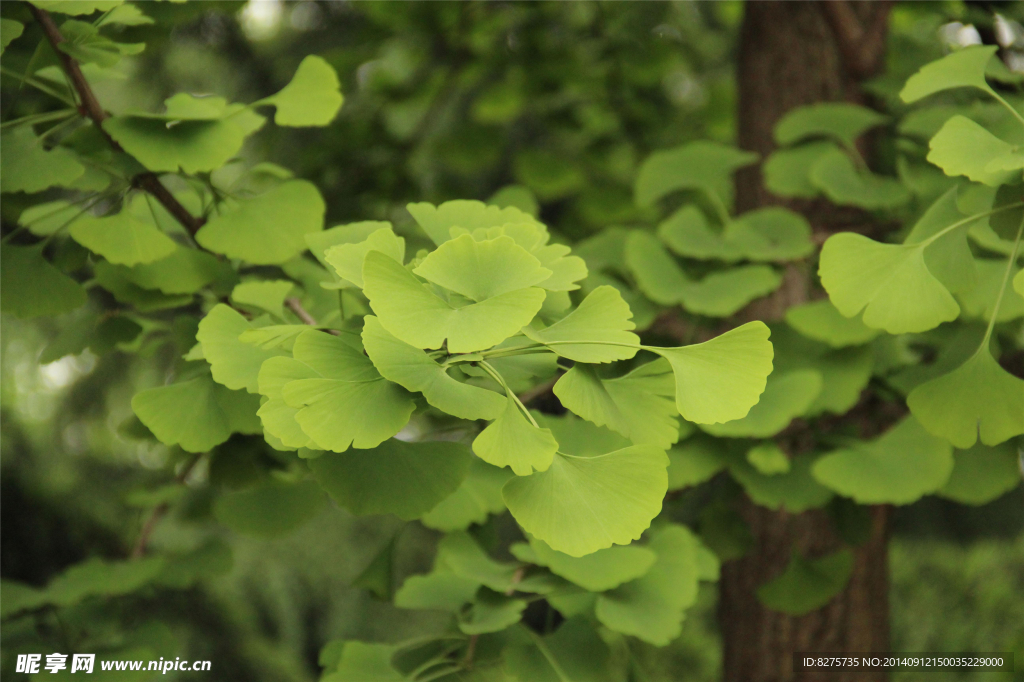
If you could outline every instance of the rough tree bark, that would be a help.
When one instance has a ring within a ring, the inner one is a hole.
[[[794,546],[805,556],[816,557],[835,551],[842,543],[824,509],[795,514],[762,508],[743,498],[740,512],[750,525],[755,545],[745,557],[723,565],[719,611],[724,643],[724,682],[783,682],[809,680],[881,682],[886,675],[832,672],[824,676],[793,670],[794,651],[849,652],[888,651],[889,642],[887,543],[888,509],[880,506],[871,510],[871,538],[855,550],[855,562],[849,586],[824,608],[796,618],[764,608],[755,597],[755,590],[784,571]],[[777,121],[791,108],[823,101],[865,102],[859,84],[882,68],[889,2],[784,2],[767,1],[747,2],[740,40],[738,67],[739,106],[738,121],[740,146],[766,157],[774,148],[772,132]],[[759,167],[737,173],[737,210],[741,212],[772,204],[783,204],[807,216],[819,242],[836,229],[848,229],[860,216],[822,201],[782,201],[763,188]],[[782,289],[754,305],[743,314],[750,319],[779,320],[789,306],[808,300],[811,265],[796,263],[787,269]]]

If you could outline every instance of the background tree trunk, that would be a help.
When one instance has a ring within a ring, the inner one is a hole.
[[[743,497],[740,512],[750,526],[755,545],[745,557],[723,564],[719,613],[724,642],[724,682],[779,682],[795,680],[874,681],[887,679],[885,673],[799,673],[793,670],[794,651],[850,652],[889,651],[887,540],[889,509],[884,507],[871,508],[871,537],[855,550],[855,563],[848,587],[826,606],[799,618],[765,609],[755,597],[756,589],[785,571],[793,547],[809,558],[835,552],[842,543],[825,509],[796,514],[761,508]],[[766,157],[774,148],[772,132],[777,121],[792,108],[823,101],[865,102],[859,82],[877,72],[883,62],[888,3],[853,3],[840,0],[829,2],[747,2],[740,40],[738,66],[739,108],[739,146]],[[782,201],[764,189],[759,166],[737,173],[737,211],[742,212],[766,205],[783,204],[807,216],[819,242],[841,225],[846,229],[859,217],[824,201]],[[752,305],[742,316],[751,319],[779,320],[789,306],[808,300],[811,265],[795,264],[787,268],[783,285],[776,293]]]

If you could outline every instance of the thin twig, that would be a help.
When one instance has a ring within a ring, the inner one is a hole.
[[[285,298],[285,305],[305,324],[312,326],[317,326],[317,320],[311,316],[309,312],[305,310],[298,298],[294,297]]]
[[[30,4],[29,7],[57,56],[80,101],[79,110],[81,114],[91,119],[96,127],[114,149],[120,151],[122,147],[103,129],[102,122],[108,117],[83,74],[77,60],[59,49],[59,45],[66,41],[49,13]],[[205,218],[193,216],[162,184],[156,174],[147,172],[135,176],[132,181],[133,185],[150,193],[166,208],[168,212],[194,236],[205,222]]]
[[[170,507],[169,503],[163,502],[154,508],[143,524],[138,538],[130,554],[130,559],[138,559],[144,556],[150,538],[158,523],[166,514]],[[202,454],[196,454],[178,474],[175,478],[176,483],[183,484],[201,458]]]
[[[556,375],[547,381],[537,386],[531,388],[518,395],[519,401],[524,404],[528,403],[551,392],[555,384],[561,375]]]

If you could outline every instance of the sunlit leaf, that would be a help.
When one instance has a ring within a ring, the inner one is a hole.
[[[530,423],[524,415],[513,396],[508,395],[504,409],[500,415],[477,436],[473,443],[473,451],[478,457],[495,466],[504,467],[508,465],[517,476],[527,476],[535,471],[544,472],[551,466],[552,460],[559,445],[549,430],[540,428]]]
[[[326,126],[334,119],[343,102],[343,97],[340,91],[340,83],[333,67],[321,57],[314,55],[308,55],[300,63],[292,79],[282,90],[271,96],[257,102],[252,106],[271,105],[277,107],[274,120],[277,125],[297,127],[314,126]]]
[[[478,201],[462,200],[454,200],[435,206],[425,202],[408,204],[407,209],[416,221],[437,246],[451,239],[450,228],[457,227],[470,231],[480,228],[498,227],[511,223],[533,222],[532,216],[512,206],[501,208],[497,206],[490,206]]]
[[[553,273],[541,266],[539,261],[507,235],[485,241],[478,241],[469,235],[463,235],[446,242],[429,254],[413,271],[421,277],[476,302],[482,301],[537,285]]]
[[[998,138],[983,127],[966,117],[958,115],[949,119],[942,128],[929,142],[930,151],[926,159],[939,167],[949,176],[963,175],[974,181],[995,187],[1005,183],[1021,173],[1013,168],[1004,168],[1000,163],[990,170],[989,166],[992,162],[1008,156],[1015,150],[1012,145]]]
[[[42,140],[34,136],[31,125],[22,125],[0,132],[0,146],[3,150],[3,162],[0,166],[0,191],[5,193],[16,192],[39,192],[53,186],[67,187],[85,173],[85,168],[78,160],[74,153],[64,147],[56,147],[49,151],[44,149]]]
[[[811,369],[782,372],[776,371],[768,376],[766,386],[759,400],[744,417],[718,424],[702,424],[701,428],[715,436],[765,438],[773,436],[787,427],[793,419],[806,413],[821,391],[823,383],[821,373]]]
[[[323,255],[323,260],[332,267],[335,273],[342,279],[362,289],[363,283],[362,272],[364,259],[367,253],[372,250],[384,253],[399,263],[403,263],[405,256],[405,240],[395,235],[389,227],[378,229],[368,235],[365,240],[357,243],[343,243],[332,246],[326,249]]]
[[[258,376],[263,362],[269,358],[279,355],[280,351],[262,349],[239,340],[239,335],[253,328],[251,324],[238,312],[224,304],[217,304],[200,322],[196,338],[202,345],[204,357],[210,364],[214,380],[234,390],[245,388],[250,393],[258,392]]]
[[[129,212],[123,210],[115,215],[102,217],[84,216],[75,221],[69,229],[69,233],[77,242],[113,263],[131,266],[138,264],[148,264],[171,255],[178,247],[172,240],[152,223],[137,219]]]
[[[974,87],[988,93],[993,92],[985,80],[985,68],[998,48],[994,46],[971,46],[962,48],[924,66],[916,73],[909,78],[900,93],[900,97],[904,102],[911,103],[942,90],[960,87]]]
[[[581,363],[603,363],[632,358],[639,349],[639,337],[630,331],[636,327],[631,320],[632,313],[617,290],[609,286],[602,286],[595,289],[568,315],[549,327],[539,330],[525,326],[522,333],[538,343],[549,344],[550,349],[559,355]]]
[[[702,189],[714,192],[728,207],[732,202],[732,175],[737,169],[754,163],[759,158],[756,154],[719,143],[708,141],[697,141],[669,150],[657,151],[649,156],[641,166],[634,187],[636,201],[642,207],[653,205],[659,199],[674,191],[682,189]]]
[[[533,539],[528,547],[532,550],[532,563],[547,567],[554,573],[592,592],[602,592],[615,588],[624,583],[641,577],[647,573],[656,562],[658,555],[650,548],[638,546],[614,546],[580,557],[574,557],[554,550],[541,540]],[[516,554],[517,545],[513,545],[511,551]]]

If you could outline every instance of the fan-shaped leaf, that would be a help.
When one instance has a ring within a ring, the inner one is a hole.
[[[278,536],[293,530],[316,516],[324,506],[325,498],[315,481],[302,481],[295,483],[287,483],[273,478],[248,489],[228,493],[219,497],[214,505],[214,516],[218,521],[237,533],[265,537]]]
[[[1011,155],[1015,148],[997,137],[981,126],[965,116],[958,115],[949,119],[935,136],[929,142],[930,151],[926,159],[939,167],[949,176],[963,175],[974,181],[994,187],[1004,184],[1021,173],[1014,168],[1004,169],[1002,163],[997,163],[990,170],[989,165]]]
[[[554,550],[541,540],[533,539],[530,545],[532,563],[547,567],[554,573],[592,592],[603,592],[615,588],[624,583],[641,577],[646,574],[655,563],[659,556],[649,548],[637,546],[614,546],[580,557],[574,557]],[[511,550],[515,555],[517,546],[513,544]],[[529,561],[520,556],[520,560]]]
[[[812,467],[812,474],[821,484],[862,504],[908,504],[942,487],[948,479],[953,467],[952,449],[948,442],[930,434],[911,415],[877,439],[834,451],[818,459]]]
[[[628,544],[640,536],[660,510],[667,487],[667,458],[662,450],[652,446],[639,445],[601,455],[586,457],[557,454],[546,471],[510,480],[503,489],[503,497],[512,514],[525,530],[544,541],[555,550],[577,557],[617,544]]]
[[[45,243],[34,246],[13,246],[6,243],[0,251],[0,309],[19,318],[56,315],[71,311],[85,304],[87,298],[85,289],[46,260],[42,253]]]
[[[0,164],[0,191],[6,193],[22,191],[32,193],[41,191],[53,186],[67,187],[85,173],[85,168],[77,159],[74,153],[62,147],[57,147],[49,151],[44,150],[43,141],[35,136],[30,125],[24,125],[0,132],[0,146],[3,150],[3,164]]]
[[[727,225],[724,234],[725,240],[733,244],[748,260],[759,261],[780,261],[798,259],[808,255],[814,251],[810,225],[802,215],[781,207],[768,207],[744,213]]]
[[[551,326],[538,330],[531,327],[523,327],[523,333],[532,340],[546,345],[558,355],[583,363],[603,363],[632,358],[639,349],[639,336],[629,331],[635,328],[629,307],[615,288],[608,286],[602,286],[595,289],[582,301],[577,309]]]
[[[205,359],[210,363],[214,380],[232,389],[245,389],[252,394],[258,392],[258,377],[263,362],[269,358],[280,355],[281,351],[264,349],[239,341],[239,335],[254,328],[241,314],[224,304],[217,304],[200,323],[196,338],[202,346]]]
[[[229,264],[221,261],[210,254],[194,248],[178,247],[169,255],[154,262],[134,266],[127,275],[131,282],[145,289],[156,289],[166,294],[188,294],[195,293],[216,280],[235,276]]]
[[[414,519],[430,510],[458,489],[466,476],[472,456],[468,447],[458,443],[441,441],[413,443],[390,439],[370,450],[328,453],[319,458],[308,460],[308,464],[318,482],[337,503],[357,515],[390,513],[406,520]]]
[[[974,87],[986,92],[992,92],[985,79],[985,69],[992,56],[998,50],[997,46],[971,46],[956,51],[940,59],[925,65],[916,73],[909,78],[900,93],[900,97],[904,102],[911,103],[942,90],[960,87]]]
[[[1005,443],[992,447],[988,447],[979,443],[966,450],[958,450],[954,452],[954,467],[949,479],[937,494],[962,504],[981,505],[992,501],[1021,484],[1022,476],[1019,465],[1019,458],[1017,450],[1012,443]]]
[[[696,141],[673,149],[655,152],[648,157],[641,166],[634,186],[636,202],[642,207],[652,206],[659,199],[674,191],[682,189],[701,189],[711,191],[729,206],[732,202],[732,174],[737,169],[754,163],[758,158],[756,154],[718,143],[707,141]]]
[[[294,180],[283,183],[264,193],[240,203],[237,208],[211,218],[196,234],[196,240],[207,249],[256,264],[282,264],[306,249],[305,235],[322,230],[325,205],[320,193],[312,183],[302,180]]]
[[[979,438],[984,445],[996,445],[1014,436],[1024,433],[1024,381],[1010,374],[998,364],[984,344],[975,354],[957,369],[919,385],[908,395],[907,404],[914,416],[929,432],[945,439],[962,449],[971,448]]]
[[[800,513],[807,510],[824,506],[833,496],[832,491],[820,484],[811,474],[811,468],[815,460],[815,456],[804,454],[787,460],[790,466],[787,472],[771,474],[759,471],[744,458],[733,457],[729,464],[730,473],[741,484],[752,501],[761,506],[776,510],[783,508],[790,513]]]
[[[794,616],[802,615],[824,606],[843,590],[848,582],[853,568],[853,553],[845,549],[821,558],[809,560],[795,553],[785,571],[773,580],[761,586],[757,591],[758,600],[770,609]]]
[[[0,53],[1,55],[9,44],[23,33],[24,25],[21,23],[12,19],[2,18],[0,21]]]
[[[284,319],[284,302],[288,295],[294,288],[294,283],[287,280],[249,280],[235,286],[231,293],[231,300],[237,304],[254,308],[268,312],[280,319]]]
[[[738,245],[726,240],[723,233],[712,230],[704,213],[694,205],[687,205],[678,210],[658,226],[658,235],[672,251],[681,256],[702,259],[717,259],[729,262],[741,260],[745,255]]]
[[[299,409],[288,405],[283,398],[283,390],[285,385],[294,380],[318,378],[318,374],[309,366],[290,357],[272,357],[264,362],[259,370],[258,379],[259,392],[266,398],[257,412],[265,431],[279,440],[283,446],[291,448],[304,448],[319,449],[313,441],[302,429],[295,417]]]
[[[791,148],[777,150],[768,157],[762,167],[762,171],[766,188],[774,194],[781,197],[814,198],[820,193],[819,188],[811,183],[810,170],[822,156],[832,150],[837,150],[836,145],[830,142],[812,142]]]
[[[811,369],[804,369],[782,373],[777,371],[768,376],[766,386],[759,400],[744,417],[719,424],[701,424],[702,429],[716,436],[723,437],[742,437],[765,438],[773,436],[787,427],[793,419],[806,413],[822,390],[823,381],[821,373]]]
[[[865,170],[858,170],[849,156],[838,149],[826,151],[814,162],[809,175],[811,184],[822,191],[833,202],[840,205],[852,205],[867,209],[891,209],[907,203],[911,197],[909,191],[897,179],[877,175]]]
[[[466,478],[457,490],[438,504],[420,519],[426,527],[447,532],[458,530],[464,530],[472,524],[483,524],[489,515],[503,512],[506,508],[501,495],[501,488],[513,475],[509,470],[489,465],[478,458],[474,458]]]
[[[271,96],[257,102],[252,106],[267,105],[274,105],[276,109],[274,121],[277,125],[297,127],[316,126],[326,126],[334,119],[343,102],[343,97],[340,91],[340,83],[333,67],[321,57],[314,55],[308,55],[302,60],[292,79],[282,90]]]
[[[473,451],[478,457],[495,466],[504,467],[508,465],[517,476],[527,476],[535,471],[545,471],[551,466],[552,460],[559,445],[549,430],[536,427],[527,420],[513,396],[509,394],[503,412],[477,436],[473,443]]]
[[[867,343],[879,335],[880,331],[866,326],[859,317],[844,317],[829,300],[825,299],[791,307],[786,311],[785,319],[788,324],[805,337],[824,343],[836,348]]]
[[[480,228],[498,227],[511,223],[534,222],[532,216],[512,206],[501,208],[497,206],[490,206],[478,201],[464,200],[447,201],[437,207],[425,202],[408,204],[407,210],[437,246],[451,239],[450,228],[457,227],[470,231]]]
[[[853,147],[858,137],[869,129],[886,123],[886,117],[868,108],[844,102],[823,102],[801,107],[790,110],[776,125],[774,132],[775,141],[780,145],[789,145],[809,137],[829,137],[839,141],[848,147]]]
[[[122,211],[114,215],[105,217],[83,216],[73,223],[68,233],[79,243],[113,263],[130,266],[155,262],[170,255],[178,248],[172,240],[151,223],[137,219],[129,211]]]
[[[447,241],[430,253],[414,271],[419,276],[477,302],[536,285],[551,276],[551,271],[542,267],[537,259],[506,235],[488,241],[477,241],[467,234]]]
[[[403,263],[405,256],[405,240],[395,235],[392,229],[388,226],[374,231],[364,240],[358,243],[345,243],[332,246],[325,250],[323,260],[332,267],[337,275],[344,280],[362,288],[363,284],[362,272],[364,259],[367,253],[372,250],[384,253],[399,263]]]
[[[430,291],[407,269],[382,253],[372,251],[367,254],[364,264],[364,290],[382,326],[399,339],[418,348],[440,348],[447,337],[449,353],[464,353],[490,348],[516,333],[533,319],[542,306],[545,296],[544,290],[532,287],[507,292],[482,301],[456,308]]]

